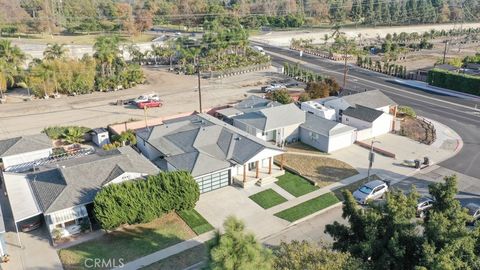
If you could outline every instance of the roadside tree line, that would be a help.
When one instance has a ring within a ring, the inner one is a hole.
[[[25,87],[38,97],[48,97],[52,95],[61,94],[73,95],[90,93],[94,91],[105,91],[129,88],[144,81],[144,75],[138,64],[126,62],[122,56],[119,47],[120,39],[116,36],[100,36],[94,46],[95,52],[93,56],[85,55],[80,59],[66,57],[68,52],[64,45],[54,44],[49,44],[45,50],[43,59],[33,59],[25,69],[24,65],[27,57],[16,45],[12,45],[10,41],[4,39],[0,40],[0,95],[9,88],[16,87]]]

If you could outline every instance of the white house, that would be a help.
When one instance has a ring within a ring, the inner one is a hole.
[[[30,163],[43,158],[48,158],[52,153],[52,149],[53,145],[51,141],[46,134],[43,133],[34,135],[27,136],[17,137],[0,141],[0,163],[3,163],[3,168],[7,171],[11,169],[15,166],[27,163]]]
[[[92,216],[91,207],[96,194],[102,187],[111,184],[145,177],[149,175],[157,174],[160,170],[146,158],[129,146],[107,151],[101,151],[88,155],[65,160],[55,161],[38,166],[34,172],[29,171],[23,172],[4,172],[5,187],[11,207],[15,225],[20,224],[26,220],[43,215],[51,236],[54,228],[64,228],[68,230],[71,226],[85,223],[89,224]]]
[[[356,139],[356,128],[345,125],[332,120],[328,120],[310,113],[307,113],[306,122],[300,126],[300,139],[303,143],[307,144],[324,152],[329,153],[352,145]]]
[[[181,118],[168,120],[164,124],[136,131],[137,139],[137,146],[143,154],[161,169],[166,171],[183,170],[189,171],[196,180],[202,193],[221,188],[231,184],[235,182],[245,187],[257,184],[263,184],[276,180],[275,177],[284,173],[282,169],[273,164],[274,157],[283,153],[283,150],[252,135],[207,114],[199,114]]]
[[[301,109],[307,112],[318,116],[325,119],[330,120],[336,121],[337,119],[336,114],[337,116],[336,110],[330,107],[326,107],[323,102],[318,101],[320,100],[312,100],[310,101],[302,102],[301,105]]]
[[[360,141],[364,140],[388,133],[392,130],[393,116],[382,111],[373,109],[359,105],[355,107],[350,107],[343,111],[342,119],[342,123],[356,128],[358,130],[357,133],[356,140]]]

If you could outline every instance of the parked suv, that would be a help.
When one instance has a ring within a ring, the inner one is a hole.
[[[369,200],[373,200],[378,199],[383,197],[386,192],[388,192],[388,185],[386,182],[379,180],[375,180],[367,183],[362,186],[353,193],[353,196],[358,203],[362,204],[366,204]]]

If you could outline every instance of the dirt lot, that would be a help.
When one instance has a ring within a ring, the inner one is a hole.
[[[341,161],[331,158],[306,153],[302,154],[289,154],[285,154],[285,165],[296,171],[303,176],[311,180],[315,181],[317,186],[322,187],[342,180],[348,177],[358,174],[358,172],[350,165]]]
[[[197,78],[193,76],[176,75],[159,68],[144,68],[149,83],[125,90],[105,93],[97,92],[91,94],[72,97],[65,97],[57,99],[39,100],[24,102],[17,98],[17,103],[9,103],[15,100],[11,95],[7,98],[7,104],[0,104],[0,139],[29,134],[37,133],[47,126],[62,125],[80,125],[93,128],[135,119],[139,120],[144,118],[144,111],[132,106],[115,106],[111,104],[117,100],[133,98],[145,93],[157,92],[165,102],[163,107],[150,109],[146,112],[149,118],[153,117],[166,116],[198,110]],[[220,79],[202,80],[202,93],[203,109],[219,106],[238,101],[251,94],[262,95],[258,82],[266,83],[270,79],[281,80],[282,76],[277,73],[275,67],[267,70]]]
[[[417,32],[424,32],[433,29],[437,30],[459,28],[459,24],[436,24],[432,25],[419,25],[403,26],[367,28],[360,27],[358,28],[343,28],[340,30],[348,36],[358,38],[359,33],[365,39],[374,39],[378,36],[383,37],[387,34],[397,32],[397,33],[404,32],[408,33]],[[269,32],[265,34],[252,37],[251,40],[265,43],[277,46],[289,46],[292,38],[299,39],[299,38],[308,39],[314,39],[314,43],[323,43],[322,39],[325,33],[326,34],[332,35],[332,29],[316,29],[312,30],[281,31]],[[475,28],[480,27],[480,23],[466,23],[461,27],[466,28]]]

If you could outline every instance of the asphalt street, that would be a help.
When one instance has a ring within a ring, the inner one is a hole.
[[[410,106],[416,110],[417,114],[440,122],[450,127],[458,133],[462,138],[464,145],[460,152],[455,156],[439,164],[441,166],[454,171],[476,178],[480,178],[480,111],[475,109],[475,105],[480,108],[480,101],[465,99],[437,94],[428,92],[405,86],[398,85],[393,82],[394,77],[389,76],[359,68],[354,66],[349,66],[347,85],[348,92],[358,92],[368,90],[379,89],[399,104]],[[281,65],[285,62],[292,64],[299,63],[299,65],[322,74],[328,75],[336,78],[338,82],[343,82],[343,64],[341,63],[306,54],[300,57],[299,52],[287,49],[275,47],[264,44],[259,44],[271,56],[274,63]]]

